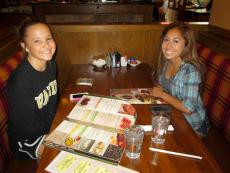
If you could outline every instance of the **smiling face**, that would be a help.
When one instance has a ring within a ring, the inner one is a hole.
[[[182,35],[180,31],[177,29],[172,29],[168,31],[163,39],[162,46],[162,51],[164,55],[165,58],[172,61],[181,59],[181,55],[185,47],[185,40]]]
[[[56,45],[54,41],[51,33],[50,30],[47,25],[40,23],[38,23],[28,27],[26,31],[24,42],[21,42],[21,45],[25,50],[28,54],[28,59],[29,61],[32,65],[34,67],[37,69],[36,67],[43,67],[45,66],[47,61],[51,60],[54,54],[56,49]]]

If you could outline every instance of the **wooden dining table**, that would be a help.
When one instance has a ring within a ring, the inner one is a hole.
[[[171,123],[175,131],[168,132],[166,136],[166,140],[164,144],[153,144],[151,141],[151,133],[146,133],[144,137],[140,158],[136,159],[130,159],[124,153],[120,162],[120,165],[136,170],[143,173],[201,173],[207,173],[222,172],[218,165],[205,146],[200,138],[196,135],[191,127],[187,122],[184,117],[179,111],[172,109],[171,118]],[[94,66],[85,64],[73,65],[64,90],[61,95],[59,100],[58,107],[51,129],[52,132],[63,120],[70,112],[76,103],[69,100],[69,96],[71,93],[86,92],[93,94],[107,96],[110,94],[110,89],[115,88],[117,89],[122,88],[147,88],[152,87],[154,83],[152,79],[152,71],[148,64],[143,63],[135,67],[107,68],[95,71]],[[135,104],[134,106],[137,112],[136,124],[143,125],[150,125],[152,116],[150,104]],[[53,148],[46,147],[37,168],[37,173],[46,172],[45,169],[60,151]],[[185,157],[150,151],[148,147],[153,147],[175,152],[177,152],[201,156],[203,159],[194,159]],[[94,82],[92,87],[86,86],[75,86],[75,79],[83,77],[93,78]]]

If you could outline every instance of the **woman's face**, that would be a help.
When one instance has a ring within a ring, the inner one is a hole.
[[[33,61],[41,62],[45,62],[51,60],[54,54],[56,49],[56,45],[54,41],[51,33],[49,29],[45,24],[39,23],[34,25],[33,25],[28,28],[27,27],[26,35],[24,43],[21,43],[21,46],[25,49],[28,54],[28,58],[35,60]]]
[[[171,60],[181,59],[181,55],[185,47],[185,40],[182,36],[180,31],[177,29],[172,29],[167,32],[163,40],[162,47],[162,51],[166,59]]]

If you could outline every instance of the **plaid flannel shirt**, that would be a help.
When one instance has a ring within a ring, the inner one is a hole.
[[[202,100],[199,91],[199,86],[201,82],[201,78],[200,74],[194,66],[194,65],[187,63],[183,63],[173,78],[166,82],[163,80],[168,80],[162,75],[165,75],[165,71],[167,66],[167,62],[164,68],[162,74],[160,77],[159,81],[162,87],[166,89],[169,87],[171,91],[167,91],[173,96],[174,96],[183,102],[183,104],[188,110],[192,112],[192,114],[191,115],[183,114],[188,122],[196,132],[202,136],[206,136],[208,129],[208,119],[206,115]],[[164,84],[168,84],[171,86],[164,86]]]

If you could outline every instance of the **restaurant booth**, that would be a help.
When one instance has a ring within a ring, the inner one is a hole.
[[[149,14],[153,14],[153,8],[148,8],[156,2],[132,2],[130,6],[146,6],[137,14],[133,12],[140,7],[136,7],[129,11],[118,7],[111,13],[107,10],[110,8],[97,2],[87,4],[87,8],[91,8],[95,14],[84,13],[76,13],[77,17],[60,10],[58,7],[51,10],[49,5],[53,5],[54,1],[51,1],[44,11],[40,10],[36,11],[36,15],[49,24],[55,39],[57,46],[57,51],[55,56],[58,66],[59,103],[56,117],[52,125],[51,131],[55,129],[58,125],[72,109],[75,104],[69,100],[69,94],[76,92],[89,92],[92,94],[109,95],[109,89],[113,88],[144,87],[151,87],[153,83],[152,78],[152,73],[156,67],[161,33],[164,28],[168,23],[166,22],[156,23],[149,20]],[[227,155],[217,155],[220,153],[230,153],[229,148],[229,125],[225,122],[229,120],[229,93],[228,89],[229,85],[230,65],[229,54],[228,30],[224,30],[206,23],[190,23],[190,25],[195,32],[198,49],[198,53],[202,60],[207,66],[210,73],[206,85],[204,98],[207,105],[209,104],[208,110],[211,116],[210,119],[212,123],[211,134],[207,139],[199,139],[188,124],[178,111],[173,110],[172,124],[175,130],[167,134],[166,143],[162,149],[203,156],[201,160],[191,159],[152,152],[148,149],[151,144],[150,139],[151,135],[145,134],[141,158],[135,160],[129,159],[124,155],[120,163],[123,166],[141,172],[183,172],[187,170],[194,172],[228,172],[229,168],[226,163],[227,161]],[[21,54],[15,33],[19,24],[12,26],[11,20],[9,25],[4,25],[1,30],[0,43],[0,61],[1,103],[5,104],[4,89],[7,78],[17,65],[11,61],[6,61],[13,58],[19,65]],[[3,163],[7,166],[6,172],[14,172],[18,170],[23,170],[23,172],[44,172],[45,167],[56,157],[60,150],[47,147],[39,163],[31,161],[14,160],[5,141],[0,146],[0,151],[4,150]],[[128,67],[108,67],[101,71],[95,71],[92,63],[95,58],[100,57],[105,57],[108,52],[119,52],[122,56],[135,57],[141,62],[140,66],[134,68]],[[149,105],[135,105],[138,114],[137,123],[144,125],[151,124],[151,113]],[[75,86],[74,81],[79,77],[91,77],[95,79],[93,86],[88,88]],[[7,123],[7,108],[4,107],[3,130],[0,135],[7,141],[6,127]],[[221,76],[219,79],[224,89],[217,91],[215,87],[217,85],[213,81],[216,76]],[[211,107],[209,100],[213,100],[216,97],[215,103],[220,99],[222,104],[218,107],[214,103]],[[86,8],[85,3],[80,3],[81,7],[72,7],[72,11]],[[53,13],[58,9],[63,16]],[[39,6],[40,2],[35,2],[32,7]],[[13,63],[12,70],[5,72]],[[114,3],[109,2],[109,6],[116,6]],[[68,5],[68,2],[62,1],[63,5]],[[99,8],[106,11],[98,13]],[[121,5],[127,5],[125,0]],[[80,23],[83,19],[88,22]],[[215,91],[218,95],[212,96]],[[100,21],[100,23],[91,23],[96,21]],[[219,146],[217,140],[222,142]],[[221,113],[222,108],[226,113]],[[24,16],[32,16],[30,13]],[[72,2],[76,4],[79,5],[79,2]],[[120,16],[115,11],[119,11]],[[220,150],[218,153],[214,150]],[[221,163],[225,163],[224,167]]]

